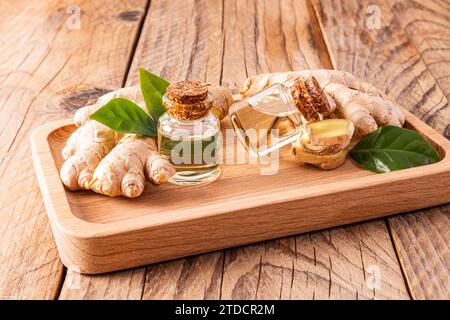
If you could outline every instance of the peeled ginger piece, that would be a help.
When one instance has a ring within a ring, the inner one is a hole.
[[[318,167],[324,170],[331,170],[340,166],[345,162],[349,149],[350,142],[354,131],[354,126],[352,122],[345,119],[328,119],[316,122],[308,124],[308,133],[303,134],[301,138],[292,143],[292,147],[291,152],[299,163],[308,164]]]
[[[309,134],[309,140],[312,145],[322,146],[343,145],[343,146],[348,145],[352,137],[355,128],[352,122],[346,119],[328,119],[308,124]]]
[[[319,168],[323,170],[331,170],[336,168],[342,165],[345,161],[350,148],[347,147],[335,153],[325,154],[318,154],[310,152],[304,149],[304,147],[298,139],[292,145],[291,153],[300,164],[309,164]]]

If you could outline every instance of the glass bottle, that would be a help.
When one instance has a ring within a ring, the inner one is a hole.
[[[207,86],[197,81],[181,81],[170,85],[163,97],[163,104],[167,112],[159,118],[158,131],[158,145],[161,155],[171,161],[176,169],[176,174],[171,178],[170,183],[182,185],[195,185],[215,181],[220,175],[221,171],[218,163],[219,149],[221,145],[220,122],[216,115],[211,111],[212,105],[212,100],[207,90]]]
[[[305,80],[298,78],[291,87],[281,84],[275,84],[231,106],[229,112],[232,124],[236,134],[247,150],[252,156],[261,157],[298,139],[303,133],[308,131],[308,123],[321,120],[332,112],[329,102],[315,78],[311,77]]]

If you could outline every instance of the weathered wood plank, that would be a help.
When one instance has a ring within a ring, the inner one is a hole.
[[[349,293],[341,297],[359,297],[364,298],[385,297],[408,298],[396,258],[384,222],[356,227],[339,228],[332,232],[345,235],[345,240],[339,240],[340,251],[331,255],[334,245],[326,241],[318,241],[312,250],[309,235],[287,238],[225,251],[224,269],[221,281],[217,283],[217,274],[221,267],[221,260],[217,253],[209,255],[180,260],[148,268],[144,298],[214,298],[218,289],[220,298],[311,298],[316,296],[323,298],[340,298],[339,292],[345,289]],[[304,2],[283,2],[280,7],[278,2],[270,1],[264,4],[257,3],[226,2],[224,9],[224,67],[222,73],[222,83],[231,87],[236,87],[249,75],[261,72],[287,70],[308,67],[330,67],[330,62],[324,52],[324,45],[320,40],[320,32],[314,23],[311,8]],[[376,263],[380,264],[381,273],[388,281],[381,280],[381,287],[374,290],[368,290],[365,277],[365,261],[369,265]],[[324,262],[334,261],[336,266],[343,266],[335,271],[330,271],[332,266],[322,264],[311,266],[306,255],[311,250],[323,256]],[[317,274],[324,274],[321,282],[316,280],[314,285],[298,275],[307,273],[318,278]],[[311,234],[311,237],[324,238],[327,232]],[[325,285],[331,284],[334,291],[322,290]],[[309,294],[302,293],[302,287],[308,285]],[[349,268],[348,257],[357,261]],[[353,234],[360,236],[357,240],[350,240]],[[355,270],[360,274],[360,278],[353,276]],[[340,252],[350,251],[346,257]],[[283,40],[287,49],[283,53]],[[300,42],[301,50],[297,49]]]
[[[394,242],[399,253],[399,257],[412,294],[413,298],[418,299],[450,299],[450,205],[446,205],[409,214],[401,215],[388,220]]]
[[[143,299],[220,299],[220,288],[222,279],[223,261],[224,252],[213,252],[207,254],[181,259],[159,264],[147,266],[147,271]]]
[[[322,1],[313,1],[320,20],[334,67],[348,71],[377,86],[402,105],[442,133],[448,133],[450,117],[450,106],[446,97],[430,71],[435,57],[422,58],[433,52],[424,50],[421,55],[410,41],[403,30],[402,25],[406,27],[407,32],[414,32],[408,21],[416,21],[421,24],[420,30],[428,29],[422,25],[430,19],[437,22],[443,19],[442,14],[435,17],[427,9],[428,20],[422,21],[398,4],[393,4],[394,12],[402,12],[401,16],[394,15],[389,1],[341,1],[326,0]],[[450,262],[448,258],[449,243],[448,228],[449,212],[447,206],[442,209],[426,210],[408,215],[394,217],[388,219],[393,239],[413,298],[448,298],[448,279]],[[425,47],[433,43],[424,39],[428,36],[415,34]],[[380,14],[380,29],[374,24],[377,10]],[[413,8],[416,15],[417,3],[411,2]],[[441,67],[444,73],[450,69]],[[438,74],[434,70],[434,75],[439,78]],[[421,44],[416,46],[422,48]]]
[[[322,24],[334,68],[351,72],[357,76],[377,86],[400,104],[425,121],[438,131],[442,132],[446,130],[450,116],[450,107],[446,98],[422,59],[419,53],[406,36],[398,19],[392,13],[387,1],[344,1],[326,0],[322,1],[314,0],[316,10]],[[374,15],[369,15],[373,5],[380,10],[380,29],[373,23]],[[367,24],[373,26],[368,29]]]
[[[413,0],[398,0],[389,2],[391,9],[404,30],[408,38],[412,42],[419,52],[424,62],[435,79],[440,88],[446,96],[447,100],[450,100],[450,6],[447,2],[436,0],[421,1]],[[447,126],[442,132],[450,139],[450,125],[447,120]]]
[[[379,221],[276,240],[226,251],[221,297],[225,299],[311,299],[408,298],[407,292],[385,223]],[[294,69],[317,68],[332,68],[312,6],[306,1],[265,1],[264,3],[255,1],[253,6],[239,2],[225,4],[225,38],[223,83],[240,84],[248,76],[264,72],[285,71]],[[367,266],[379,269],[381,276],[380,286],[372,287],[366,280]]]
[[[446,205],[417,213],[400,216],[388,220],[392,231],[393,238],[399,251],[404,253],[400,257],[413,297],[417,299],[435,298],[450,299],[450,206]],[[407,36],[417,49],[436,82],[450,102],[450,3],[436,0],[426,1],[400,1],[389,2],[395,16],[404,29]],[[450,139],[450,118],[446,117],[447,125],[441,132]],[[430,268],[424,268],[423,261],[429,261]],[[419,243],[419,246],[412,246],[411,244]]]
[[[219,83],[222,69],[222,1],[217,0],[175,2],[171,1],[155,1],[151,3],[142,31],[126,84],[131,85],[138,83],[138,74],[137,69],[141,66],[170,80],[175,80],[189,78]],[[104,292],[116,292],[117,296],[122,297],[127,296],[130,291],[135,292],[143,288],[140,282],[130,280],[142,273],[142,281],[145,281],[145,290],[142,295],[143,299],[198,298],[219,298],[223,255],[220,251],[210,254],[178,260],[122,272],[119,277],[115,277],[115,281],[108,281],[101,277],[82,275],[82,288],[87,284],[91,287],[101,286],[102,290],[91,290],[87,289],[72,291],[63,286],[61,298],[96,299],[104,297]],[[73,277],[81,277],[76,274],[68,273],[64,284],[73,282]]]
[[[58,296],[63,275],[63,267],[59,260],[49,226],[39,189],[35,180],[30,156],[29,137],[33,129],[45,122],[70,116],[75,109],[106,90],[121,86],[140,19],[145,10],[146,0],[134,0],[129,2],[113,1],[105,5],[105,1],[36,1],[30,2],[16,1],[2,2],[0,13],[0,41],[3,45],[0,54],[0,103],[3,115],[0,120],[0,151],[2,163],[0,169],[0,297],[51,299]],[[72,12],[66,13],[71,5],[81,9],[81,22],[79,30]]]
[[[320,30],[315,22],[311,20],[314,16],[310,6],[306,6],[306,1],[267,1],[263,2],[251,1],[247,3],[239,1],[233,1],[225,3],[224,26],[224,44],[225,48],[222,83],[232,88],[238,88],[248,76],[266,72],[279,71],[286,71],[313,66],[331,67],[325,45],[321,39]]]
[[[226,255],[222,297],[232,299],[391,299],[408,298],[403,282],[396,257],[383,221],[377,221],[338,228],[267,242],[263,245],[245,247],[228,251]]]
[[[139,268],[135,269],[116,272],[92,276],[85,276],[79,273],[71,271],[67,272],[59,299],[94,299],[123,300],[127,299],[132,300],[137,300],[141,299],[144,285],[145,273],[145,268]]]
[[[175,80],[192,78],[219,83],[222,67],[222,2],[218,0],[189,0],[181,3],[163,2],[151,3],[134,58],[131,66],[126,84],[131,85],[138,84],[138,67],[144,67],[169,80]]]
[[[147,22],[148,26],[142,36],[138,52],[134,59],[130,75],[135,74],[137,67],[144,66],[157,73],[171,80],[186,79],[196,79],[216,83],[220,83],[222,69],[223,41],[223,3],[219,0],[206,0],[202,1],[184,1],[182,6],[178,3],[158,3],[153,9],[153,3]],[[214,252],[204,255],[191,257],[168,262],[147,267],[143,299],[220,299],[220,285],[223,262],[223,252]],[[133,78],[132,83],[137,82],[137,78]]]

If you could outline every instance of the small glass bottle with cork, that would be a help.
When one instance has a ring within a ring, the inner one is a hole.
[[[176,173],[169,182],[180,185],[195,185],[215,181],[220,175],[221,171],[218,159],[221,145],[220,122],[216,115],[212,112],[213,102],[209,94],[207,85],[197,81],[190,80],[173,83],[168,87],[166,93],[163,97],[163,104],[167,112],[159,118],[158,131],[158,144],[160,152],[163,156],[172,162],[176,169]]]
[[[231,106],[229,112],[231,121],[236,134],[251,155],[258,157],[262,157],[296,140],[304,133],[308,131],[308,124],[314,122],[322,120],[333,111],[328,99],[315,78],[311,77],[307,79],[297,78],[291,87],[283,84],[275,84]]]

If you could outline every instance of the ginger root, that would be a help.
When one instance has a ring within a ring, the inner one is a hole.
[[[90,115],[99,109],[113,98],[125,98],[133,101],[144,109],[145,103],[139,85],[115,90],[100,97],[96,103],[79,109],[74,116],[74,124],[79,127],[70,137],[61,153],[65,161],[61,168],[60,173],[61,180],[68,189],[73,190],[86,189],[110,196],[122,195],[131,198],[141,196],[147,181],[155,185],[166,183],[175,172],[174,168],[171,163],[161,157],[153,138],[139,136],[128,134],[121,134],[95,121],[90,119]],[[228,112],[228,108],[233,99],[229,90],[220,86],[208,84],[208,88],[219,118],[223,118]]]
[[[234,103],[234,100],[231,91],[221,86],[209,83],[208,84],[208,91],[213,101],[213,106],[212,110],[221,121],[227,114],[228,116],[228,111],[230,106]]]
[[[158,153],[154,139],[146,137],[141,137],[134,135],[126,135],[99,164],[95,170],[90,187],[96,192],[111,196],[123,195],[131,198],[139,196],[144,191],[145,183],[147,180],[156,185],[166,182],[175,172],[173,166]]]
[[[173,166],[166,160],[162,159],[157,150],[155,141],[151,138],[120,134],[109,128],[89,118],[92,113],[96,111],[113,98],[122,97],[130,99],[143,106],[143,98],[136,86],[117,90],[100,97],[95,104],[81,108],[75,113],[74,122],[79,127],[68,140],[62,154],[65,161],[60,171],[60,176],[65,186],[71,190],[90,189],[109,196],[121,195],[132,198],[142,194],[146,181],[158,184],[166,182],[175,172]]]
[[[89,189],[94,172],[100,162],[114,147],[117,143],[120,137],[116,132],[105,126],[95,121],[88,121],[71,135],[66,144],[62,152],[62,156],[65,161],[60,170],[60,177],[65,186],[70,190]]]
[[[341,116],[353,122],[355,129],[355,134],[360,137],[364,136],[376,130],[379,126],[388,125],[403,126],[405,119],[401,110],[398,106],[372,85],[359,80],[351,74],[343,71],[321,69],[317,70],[307,70],[278,73],[262,74],[251,77],[246,80],[240,91],[244,97],[250,96],[275,83],[283,83],[288,86],[292,86],[295,80],[300,77],[306,79],[312,76],[316,78],[321,87],[327,95],[333,99],[337,107],[336,112]]]

